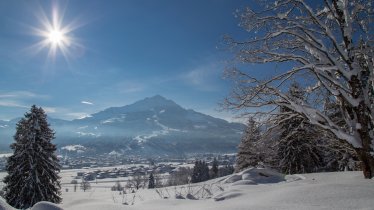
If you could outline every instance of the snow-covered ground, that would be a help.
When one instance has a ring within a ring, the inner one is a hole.
[[[362,172],[346,172],[320,173],[288,176],[284,177],[276,174],[265,169],[230,176],[225,179],[221,178],[190,186],[184,186],[164,188],[156,190],[152,189],[140,190],[136,193],[121,195],[117,192],[113,192],[109,189],[99,188],[95,188],[88,192],[79,192],[75,193],[70,191],[63,193],[64,202],[61,206],[66,209],[84,210],[115,209],[153,210],[155,209],[172,210],[176,209],[180,210],[203,209],[225,210],[254,209],[268,210],[279,209],[289,210],[318,209],[334,209],[338,210],[349,209],[374,209],[374,180],[367,180],[363,179]],[[186,198],[189,191],[198,200],[188,199],[177,199],[175,195],[180,195],[180,198]],[[131,205],[124,205],[125,202]]]
[[[346,210],[356,209],[374,210],[374,180],[368,180],[363,178],[362,172],[346,172],[318,173],[298,175],[284,176],[268,169],[249,169],[243,172],[197,184],[155,189],[141,189],[134,193],[128,192],[124,194],[109,189],[114,183],[91,183],[92,189],[84,192],[79,189],[75,193],[72,185],[63,185],[62,190],[63,203],[58,206],[64,209],[81,210],[115,210],[119,209],[142,210],[155,210],[159,209],[166,210],[195,210],[199,209],[230,210],[252,209],[265,210],[290,210],[327,209]],[[62,174],[70,177],[71,173]],[[68,180],[68,177],[63,179]]]

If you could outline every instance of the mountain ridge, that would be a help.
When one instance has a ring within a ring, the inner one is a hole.
[[[183,152],[200,151],[212,152],[216,151],[229,152],[235,150],[240,138],[244,125],[239,123],[234,123],[189,109],[184,108],[173,101],[158,95],[134,102],[131,104],[119,107],[110,107],[83,119],[65,120],[50,118],[48,119],[51,126],[56,132],[56,138],[55,142],[61,147],[71,144],[81,144],[91,148],[95,151],[127,148],[132,153],[168,153]],[[161,152],[159,148],[163,148]]]

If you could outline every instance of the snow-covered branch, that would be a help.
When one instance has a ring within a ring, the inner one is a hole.
[[[254,107],[264,110],[270,110],[266,107],[285,107],[306,118],[311,123],[331,132],[340,139],[350,143],[361,153],[361,149],[365,151],[365,155],[372,153],[374,137],[374,107],[374,76],[373,65],[374,61],[372,33],[373,21],[373,9],[370,1],[358,0],[326,0],[314,1],[312,6],[309,1],[301,0],[262,0],[264,7],[258,10],[248,8],[239,13],[240,25],[252,35],[246,40],[236,40],[232,38],[225,39],[240,62],[261,64],[266,63],[282,63],[282,70],[264,73],[262,79],[251,76],[244,72],[236,69],[230,73],[231,78],[236,81],[236,86],[231,95],[226,101],[226,108],[239,110],[244,109],[250,109]],[[344,117],[345,126],[338,125],[324,113],[320,104],[309,101],[300,104],[284,92],[292,81],[304,81],[310,84],[304,86],[319,87],[308,89],[308,94],[316,101],[323,101],[319,92],[327,92],[339,107]],[[374,173],[374,162],[372,172]]]

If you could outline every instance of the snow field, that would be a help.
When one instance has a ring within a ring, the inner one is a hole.
[[[363,179],[362,172],[343,172],[317,173],[298,175],[283,175],[268,169],[251,168],[242,172],[228,176],[194,184],[153,189],[140,189],[132,194],[128,189],[126,194],[121,194],[117,191],[111,191],[110,187],[114,185],[114,182],[98,183],[91,183],[92,188],[84,193],[80,188],[78,183],[77,193],[73,191],[73,185],[62,185],[62,191],[63,203],[58,205],[46,203],[40,204],[31,210],[48,210],[61,208],[75,210],[118,210],[122,209],[137,210],[193,210],[204,209],[225,210],[246,210],[250,209],[273,210],[351,210],[374,210],[374,180]],[[69,171],[61,173],[65,181],[72,181],[74,172]],[[0,206],[4,206],[4,210],[14,210],[4,204],[0,199]],[[65,188],[70,189],[66,193]]]
[[[178,209],[179,210],[204,209],[224,210],[228,209],[239,210],[257,209],[266,210],[271,210],[275,209],[284,210],[307,210],[316,209],[349,210],[353,209],[370,210],[374,209],[374,180],[363,179],[362,172],[342,172],[320,173],[297,175],[290,175],[284,176],[268,169],[248,169],[243,172],[229,176],[191,185],[187,185],[154,189],[141,189],[134,193],[130,193],[123,195],[106,188],[94,188],[87,192],[79,190],[75,193],[69,190],[69,192],[63,192],[64,202],[60,205],[65,209],[81,210],[88,209],[114,209],[153,210],[157,209],[170,210]]]

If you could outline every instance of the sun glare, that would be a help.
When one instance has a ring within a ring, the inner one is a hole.
[[[64,40],[65,39],[64,35],[61,31],[54,29],[56,30],[53,30],[49,31],[48,37],[49,41],[53,44],[57,44],[57,45],[61,44]]]
[[[67,61],[72,55],[72,50],[80,48],[83,48],[72,35],[72,31],[82,26],[82,24],[77,21],[74,21],[67,24],[63,21],[64,17],[64,13],[60,14],[57,5],[53,5],[50,17],[45,13],[44,9],[40,7],[36,15],[41,25],[38,27],[31,27],[34,34],[42,38],[42,40],[32,46],[32,53],[37,53],[46,49],[48,50],[48,58],[54,59],[58,54],[62,54]]]

